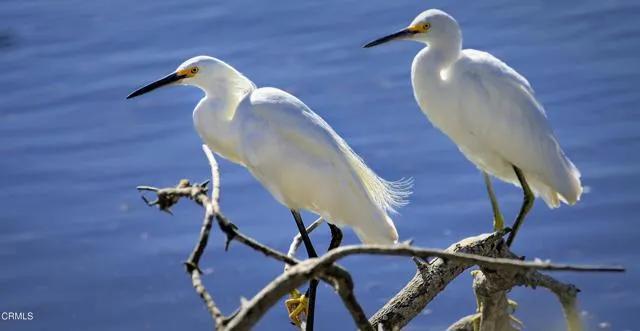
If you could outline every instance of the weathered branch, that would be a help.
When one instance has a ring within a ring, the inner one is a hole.
[[[207,195],[207,183],[191,184],[183,179],[177,187],[162,189],[146,186],[137,187],[142,191],[156,192],[157,200],[149,201],[143,197],[146,203],[167,212],[182,198],[189,198],[205,208],[205,216],[198,243],[186,263],[194,287],[203,300],[219,330],[246,330],[255,325],[265,313],[283,297],[309,280],[317,278],[333,286],[352,316],[357,327],[362,330],[372,330],[376,329],[393,330],[404,326],[420,312],[452,280],[467,268],[477,264],[483,270],[498,271],[502,274],[518,275],[516,285],[541,286],[548,288],[557,294],[563,304],[567,318],[579,322],[575,305],[575,287],[557,282],[553,278],[540,274],[535,270],[562,271],[624,271],[619,267],[597,266],[580,266],[542,262],[530,262],[518,260],[504,245],[502,238],[506,232],[493,233],[465,239],[444,250],[419,248],[404,244],[392,246],[371,245],[346,246],[334,249],[317,258],[300,261],[293,257],[299,243],[294,239],[288,254],[281,253],[243,234],[221,213],[218,205],[219,189],[219,179],[216,162],[208,148],[203,146],[211,165],[212,173],[212,200]],[[217,307],[213,299],[202,283],[199,262],[207,243],[214,218],[227,237],[227,245],[235,240],[289,266],[277,277],[249,300],[242,303],[241,307],[231,316],[225,317]],[[405,288],[392,299],[369,320],[355,298],[353,287],[353,282],[348,272],[336,264],[339,259],[360,254],[402,256],[412,257],[418,265],[418,272]],[[311,230],[320,224],[319,219],[310,226]],[[435,258],[432,262],[425,262],[426,258]],[[581,329],[573,327],[572,331]]]
[[[187,270],[192,276],[193,286],[201,297],[215,322],[218,329],[233,330],[244,330],[246,324],[255,323],[268,309],[258,309],[266,301],[270,308],[275,302],[285,295],[277,291],[278,279],[274,280],[271,285],[264,288],[276,288],[269,295],[263,296],[256,295],[255,299],[261,299],[256,306],[243,305],[231,316],[225,317],[217,307],[212,297],[207,291],[200,278],[201,274],[198,264],[206,246],[213,219],[216,219],[221,229],[227,236],[227,249],[230,241],[235,240],[288,265],[295,265],[300,262],[293,257],[295,250],[299,244],[292,243],[293,253],[288,256],[260,243],[238,231],[237,227],[227,219],[219,210],[218,202],[219,194],[219,178],[217,162],[209,149],[203,145],[203,149],[211,165],[213,183],[212,200],[207,197],[207,182],[201,184],[191,185],[188,180],[183,180],[174,188],[161,189],[149,186],[139,186],[137,190],[156,192],[157,200],[150,201],[143,196],[143,200],[150,206],[157,206],[160,210],[171,213],[171,207],[184,197],[189,198],[205,208],[205,216],[199,240],[191,255],[186,263]],[[368,325],[365,315],[352,292],[353,283],[349,274],[343,269],[337,266],[331,266],[325,270],[329,273],[317,276],[331,284],[339,294],[354,317],[354,321],[359,325],[364,321]],[[301,284],[296,285],[298,276],[287,280],[285,284],[287,293]],[[255,318],[239,318],[247,311],[250,317],[257,309],[258,313]],[[312,230],[320,224],[322,220],[318,220],[310,226]],[[238,319],[243,319],[243,323],[237,323]],[[303,283],[311,278],[304,277]]]
[[[342,258],[353,255],[377,255],[396,256],[417,257],[425,259],[431,257],[436,257],[449,262],[472,265],[477,265],[481,267],[511,270],[528,270],[526,269],[553,271],[594,272],[623,272],[624,268],[616,266],[601,266],[581,265],[559,264],[548,262],[540,262],[536,261],[530,262],[517,259],[500,257],[490,257],[460,252],[454,252],[438,249],[432,249],[415,247],[404,244],[399,244],[394,246],[380,245],[355,245],[339,247],[318,258],[318,263],[328,265]]]
[[[361,306],[358,302],[354,294],[354,285],[351,276],[346,272],[338,268],[332,268],[325,273],[336,280],[334,288],[338,293],[347,309],[351,315],[358,329],[362,331],[373,331],[373,328],[369,322],[365,313]]]
[[[508,256],[504,254],[502,237],[504,233],[491,233],[465,239],[452,245],[441,254],[427,250],[418,249],[415,256],[434,256],[443,258],[447,260],[436,259],[430,263],[419,263],[418,271],[405,287],[371,317],[370,322],[375,327],[381,326],[386,330],[392,330],[402,328],[414,318],[454,279],[466,269],[474,265],[492,269],[509,269],[514,270],[527,269],[555,271],[592,271],[616,272],[625,271],[621,267],[577,266],[536,262],[526,262],[515,259],[515,255],[509,252]],[[457,259],[450,255],[462,258]]]
[[[457,277],[472,264],[448,263],[441,259],[437,259],[428,264],[422,263],[413,278],[389,301],[372,316],[369,320],[374,327],[382,326],[385,330],[392,330],[401,328],[418,315],[451,281]],[[504,233],[493,233],[464,239],[450,246],[444,251],[451,252],[460,252],[488,256],[495,256],[496,247],[501,244]]]
[[[522,325],[519,321],[512,316],[513,303],[507,299],[507,294],[514,286],[523,286],[535,288],[539,286],[547,288],[557,296],[563,308],[569,331],[580,331],[584,329],[577,310],[576,296],[579,291],[575,286],[560,282],[549,276],[533,270],[510,271],[500,270],[476,270],[472,272],[474,278],[473,286],[478,306],[478,313],[466,316],[449,326],[448,331],[479,330],[520,330]],[[510,252],[504,253],[511,256]]]
[[[556,295],[562,307],[567,323],[567,329],[570,331],[578,331],[583,330],[583,325],[580,317],[580,313],[577,306],[577,295],[580,291],[578,288],[571,284],[563,283],[547,275],[536,272],[531,272],[524,275],[518,281],[518,286],[525,286],[535,288],[539,286],[546,288]]]
[[[342,270],[334,268],[328,272],[333,273],[333,278],[335,279],[334,288],[341,298],[347,309],[350,313],[359,330],[369,330],[371,327],[363,310],[353,293],[353,284],[351,276],[346,272],[342,272]],[[297,250],[302,243],[302,238],[300,232],[293,237],[287,256],[294,257]],[[306,228],[307,233],[310,233],[325,221],[320,217]],[[306,329],[306,321],[302,321],[300,327],[301,331]],[[291,267],[291,265],[285,264],[284,271],[288,271]]]

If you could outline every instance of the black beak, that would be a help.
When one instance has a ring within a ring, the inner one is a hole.
[[[128,95],[125,99],[130,99],[146,93],[175,82],[185,77],[184,75],[180,75],[174,72],[174,73],[168,75],[154,82],[140,88]]]
[[[412,31],[407,28],[404,29],[394,33],[375,40],[368,43],[363,46],[363,48],[368,48],[376,46],[393,40],[405,38],[410,36],[416,33],[417,32]]]

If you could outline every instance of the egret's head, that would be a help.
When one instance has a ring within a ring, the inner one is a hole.
[[[140,88],[130,94],[127,98],[128,99],[147,93],[161,87],[166,86],[179,84],[180,85],[189,85],[198,87],[208,92],[212,89],[214,89],[220,85],[232,83],[238,77],[245,78],[233,68],[221,60],[208,56],[196,56],[184,62],[172,73],[154,82]]]
[[[434,9],[430,9],[421,13],[413,20],[409,26],[397,32],[372,41],[362,47],[368,48],[379,45],[394,40],[411,40],[426,43],[432,45],[447,43],[448,44],[455,42],[459,43],[461,38],[459,26],[453,17],[440,10]]]

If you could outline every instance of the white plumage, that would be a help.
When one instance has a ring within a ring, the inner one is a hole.
[[[582,191],[579,171],[565,155],[555,137],[542,107],[534,98],[533,91],[527,80],[491,54],[469,49],[462,51],[459,58],[441,73],[444,79],[435,79],[430,75],[430,48],[425,48],[414,60],[412,75],[415,96],[421,108],[433,124],[451,138],[467,158],[481,169],[507,182],[520,185],[511,165],[514,165],[522,170],[534,193],[541,196],[549,207],[559,207],[560,201],[572,204],[578,200]]]
[[[488,53],[470,49],[461,50],[462,37],[457,21],[443,11],[433,9],[420,13],[403,35],[399,33],[392,39],[405,39],[420,41],[429,45],[415,56],[412,66],[412,80],[415,97],[422,110],[432,123],[455,142],[463,154],[480,169],[514,185],[520,185],[512,168],[513,164],[522,170],[533,191],[542,197],[550,207],[558,207],[560,201],[571,204],[579,200],[582,190],[579,171],[565,155],[555,137],[542,107],[535,98],[533,90],[527,80],[503,62]],[[368,48],[391,39],[387,39],[369,43]]]
[[[515,167],[520,170],[534,194],[542,197],[549,207],[556,208],[562,202],[573,204],[579,200],[582,190],[579,171],[566,156],[556,139],[540,103],[535,99],[534,92],[527,80],[503,62],[488,53],[470,49],[462,50],[462,36],[457,21],[443,11],[432,9],[419,14],[408,28],[369,43],[364,47],[371,47],[396,39],[412,40],[427,44],[414,59],[411,72],[414,95],[421,109],[434,126],[447,135],[467,158],[483,171],[510,183],[521,186]],[[525,203],[519,219],[523,217],[530,207],[525,189]]]
[[[175,72],[190,76],[183,77],[175,82],[200,87],[206,94],[196,107],[193,114],[194,123],[198,133],[207,145],[216,153],[247,168],[258,181],[282,204],[293,210],[305,209],[320,215],[330,223],[351,226],[364,243],[392,244],[398,240],[398,233],[387,211],[404,204],[409,194],[409,182],[387,182],[376,175],[326,122],[295,97],[277,88],[258,88],[247,78],[223,61],[208,56],[199,56],[186,61]]]

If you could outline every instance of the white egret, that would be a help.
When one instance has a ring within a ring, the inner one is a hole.
[[[291,210],[310,258],[317,256],[306,231],[299,210],[308,210],[321,216],[330,223],[332,234],[332,246],[339,245],[340,230],[334,225],[352,227],[362,242],[372,244],[392,244],[397,242],[398,234],[388,212],[404,204],[409,194],[409,182],[388,182],[376,175],[333,129],[320,117],[295,97],[281,90],[269,87],[259,88],[250,80],[228,64],[218,59],[206,56],[197,56],[184,62],[173,73],[130,94],[127,99],[135,97],[164,86],[177,84],[195,86],[204,91],[205,95],[197,105],[193,113],[195,127],[202,140],[217,154],[244,167],[282,204]],[[313,327],[313,303],[317,281],[310,286],[307,319],[308,329]],[[297,316],[290,316],[294,321]]]
[[[455,19],[443,11],[432,9],[420,13],[407,28],[366,44],[365,49],[394,40],[409,40],[427,44],[413,60],[411,76],[415,99],[432,124],[448,136],[458,147],[463,154],[483,172],[494,212],[494,227],[503,228],[503,222],[487,173],[523,188],[524,200],[507,242],[510,246],[536,196],[541,196],[550,208],[559,207],[561,202],[573,204],[579,200],[582,190],[579,171],[566,156],[554,135],[542,106],[536,99],[528,81],[513,69],[489,53],[471,49],[462,50],[462,33]]]

